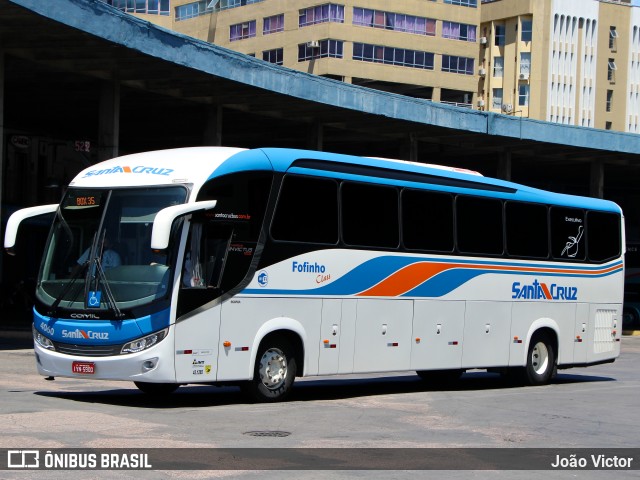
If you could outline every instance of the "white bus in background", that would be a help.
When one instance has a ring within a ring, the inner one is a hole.
[[[416,370],[423,379],[453,379],[468,369],[482,368],[520,375],[528,384],[546,384],[558,369],[612,362],[620,353],[624,272],[622,212],[613,202],[547,192],[462,171],[407,162],[287,149],[239,149],[208,147],[149,152],[112,159],[81,171],[69,186],[60,204],[21,210],[9,218],[4,245],[11,252],[21,219],[48,212],[56,212],[37,283],[33,330],[37,367],[40,375],[133,381],[145,393],[167,393],[184,384],[239,384],[261,402],[285,399],[297,376]]]

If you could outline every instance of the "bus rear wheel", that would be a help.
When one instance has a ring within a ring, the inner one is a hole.
[[[527,361],[523,376],[526,383],[530,385],[543,385],[548,384],[553,377],[556,371],[556,358],[555,345],[550,335],[544,332],[540,332],[533,335],[531,339],[527,355]]]
[[[242,389],[254,399],[261,402],[275,402],[283,400],[290,395],[296,375],[297,366],[293,348],[285,338],[280,336],[275,336],[262,341],[257,355],[253,379],[243,384]]]
[[[146,394],[155,395],[166,395],[174,392],[181,385],[170,383],[160,383],[138,382],[134,382],[137,388]]]

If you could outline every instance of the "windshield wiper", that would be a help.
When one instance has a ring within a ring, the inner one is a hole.
[[[102,267],[100,258],[96,257],[93,261],[95,264],[96,271],[98,277],[102,283],[109,308],[117,319],[120,319],[124,317],[124,315],[117,305],[115,298],[112,292],[104,271]],[[96,286],[97,288],[98,281],[96,281]]]
[[[87,268],[90,262],[88,260],[79,266],[61,292],[56,298],[50,309],[46,315],[54,317],[57,316],[57,308],[61,302],[69,292],[75,283],[78,278],[83,274]],[[72,295],[71,300],[76,297],[78,292],[73,296]]]

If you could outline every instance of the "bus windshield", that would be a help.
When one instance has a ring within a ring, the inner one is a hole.
[[[68,189],[55,218],[45,251],[36,292],[38,300],[54,311],[58,308],[78,310],[90,309],[110,311],[116,317],[122,316],[122,310],[137,307],[166,297],[169,292],[173,258],[165,252],[157,254],[150,249],[151,232],[155,215],[163,208],[184,203],[187,195],[187,188],[180,186],[116,189]]]

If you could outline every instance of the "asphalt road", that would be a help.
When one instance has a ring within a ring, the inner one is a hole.
[[[329,448],[579,448],[640,448],[640,374],[640,337],[624,337],[621,356],[615,363],[587,368],[561,371],[553,384],[542,387],[520,387],[505,382],[498,376],[479,371],[467,372],[456,385],[449,387],[430,386],[411,373],[347,376],[298,379],[290,402],[270,405],[249,403],[235,387],[184,386],[167,398],[151,398],[139,392],[131,383],[58,378],[48,382],[36,373],[33,352],[18,341],[5,343],[0,358],[3,371],[0,377],[0,449],[111,448]],[[256,479],[341,478],[517,478],[532,478],[532,471],[448,471],[444,472],[286,471],[118,471],[73,472],[74,478],[243,478]],[[548,478],[639,478],[639,470],[608,472],[547,471],[538,473]],[[69,471],[0,471],[0,478],[37,478],[68,479]]]

